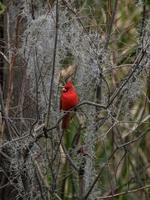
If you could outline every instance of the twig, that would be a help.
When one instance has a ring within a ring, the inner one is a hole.
[[[142,46],[143,49],[143,43],[144,45],[143,41],[144,42],[145,31],[145,27],[146,13],[146,4],[145,0],[143,0],[143,4],[142,17],[140,31],[140,38]]]
[[[78,168],[73,161],[66,149],[64,145],[63,144],[61,145],[63,150],[65,154],[67,159],[72,167],[77,171],[80,170]]]
[[[116,13],[118,4],[118,0],[115,0],[115,3],[113,12],[110,23],[109,24],[108,30],[106,38],[106,41],[104,46],[104,50],[107,50],[109,43],[111,34],[112,28]]]
[[[55,36],[54,47],[53,58],[52,73],[51,81],[50,86],[49,98],[49,102],[47,116],[46,127],[48,127],[50,118],[51,107],[52,97],[52,93],[54,80],[55,68],[56,52],[57,48],[58,34],[58,26],[59,14],[58,10],[59,12],[58,7],[58,0],[56,2],[56,22],[55,27],[56,25],[55,29],[56,28]]]
[[[8,129],[8,134],[7,131],[5,135],[8,140],[10,139],[10,129],[8,119],[6,116],[4,102],[3,98],[3,94],[2,89],[0,84],[0,104],[1,108],[2,120],[2,125],[0,133],[1,140],[3,138],[3,136],[5,125]],[[0,142],[1,143],[3,141],[0,141]],[[5,124],[4,121],[3,120],[5,120]]]
[[[127,146],[132,143],[136,142],[137,141],[143,137],[144,137],[146,133],[150,131],[150,128],[145,131],[143,132],[145,133],[143,133],[136,138],[132,140],[121,145],[118,145],[118,148],[121,148]]]
[[[112,198],[115,197],[128,194],[129,193],[133,193],[137,192],[141,190],[146,190],[144,189],[150,188],[150,185],[148,185],[138,188],[134,189],[119,193],[111,195],[101,197],[97,198],[97,200],[104,199]]]
[[[9,61],[9,60],[5,54],[1,51],[0,52],[0,53],[3,57],[5,61],[9,64],[10,64]]]
[[[107,106],[103,105],[104,104],[99,104],[94,102],[88,101],[84,101],[80,103],[71,109],[67,112],[61,117],[60,117],[54,126],[48,129],[46,128],[45,132],[46,131],[47,132],[54,129],[58,127],[58,125],[61,121],[67,114],[69,112],[73,111],[74,109],[84,105],[88,105],[98,107],[102,109],[107,109]],[[37,127],[34,131],[34,132],[38,132],[39,131],[43,128],[44,128],[45,124],[41,124],[41,125]]]

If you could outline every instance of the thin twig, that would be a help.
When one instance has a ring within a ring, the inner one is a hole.
[[[1,51],[0,52],[0,53],[3,57],[5,61],[9,64],[10,64],[9,61],[9,60],[5,54]]]
[[[142,17],[140,31],[140,36],[139,34],[141,42],[141,47],[143,48],[144,43],[145,31],[145,27],[146,13],[146,4],[145,0],[143,0],[143,4]]]
[[[54,47],[53,58],[52,73],[51,78],[50,88],[49,97],[49,102],[47,115],[46,126],[47,128],[49,125],[50,116],[51,108],[52,97],[53,85],[54,81],[55,67],[56,53],[57,49],[58,33],[58,26],[59,14],[58,10],[59,12],[58,5],[58,0],[56,2],[56,22],[55,26],[56,30],[55,35]]]
[[[136,138],[132,140],[121,145],[118,145],[118,148],[121,148],[127,146],[132,143],[137,142],[135,141],[139,141],[139,139],[140,139],[146,135],[148,131],[149,133],[150,129],[150,128],[148,129],[141,134]]]
[[[0,103],[1,109],[2,121],[2,125],[0,133],[1,140],[3,138],[3,136],[5,125],[8,129],[8,133],[7,131],[5,135],[8,140],[10,139],[10,129],[8,119],[6,116],[4,102],[2,89],[0,84]],[[0,141],[0,142],[1,143],[3,141]],[[5,124],[4,122],[5,120]]]
[[[73,161],[66,149],[63,143],[62,145],[61,145],[63,150],[65,154],[67,159],[72,167],[77,171],[78,171],[78,168]]]
[[[107,33],[106,40],[104,47],[105,50],[107,50],[109,43],[111,34],[114,21],[117,10],[118,2],[118,0],[115,0],[115,3],[112,16],[109,24]]]
[[[128,194],[129,193],[133,193],[143,190],[150,188],[150,185],[148,185],[138,188],[134,189],[119,193],[111,195],[101,197],[97,198],[97,200],[104,199],[106,199],[119,196]]]

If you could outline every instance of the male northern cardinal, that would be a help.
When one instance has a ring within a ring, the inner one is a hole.
[[[63,88],[61,93],[60,100],[60,110],[68,111],[69,110],[75,106],[79,103],[79,98],[75,87],[71,81],[68,81]],[[62,127],[63,129],[67,129],[69,124],[69,119],[70,117],[69,112],[68,114],[64,116],[62,123]]]

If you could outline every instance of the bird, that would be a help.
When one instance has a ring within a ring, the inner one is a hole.
[[[79,102],[79,97],[77,93],[76,89],[72,82],[73,81],[68,81],[64,86],[61,92],[60,99],[60,111],[67,111],[76,106]],[[70,117],[70,113],[68,112],[64,117],[62,121],[62,129],[67,129],[69,125]]]

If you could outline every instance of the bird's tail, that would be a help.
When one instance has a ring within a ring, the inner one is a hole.
[[[67,129],[69,127],[70,115],[69,113],[65,115],[62,122],[62,129]]]

